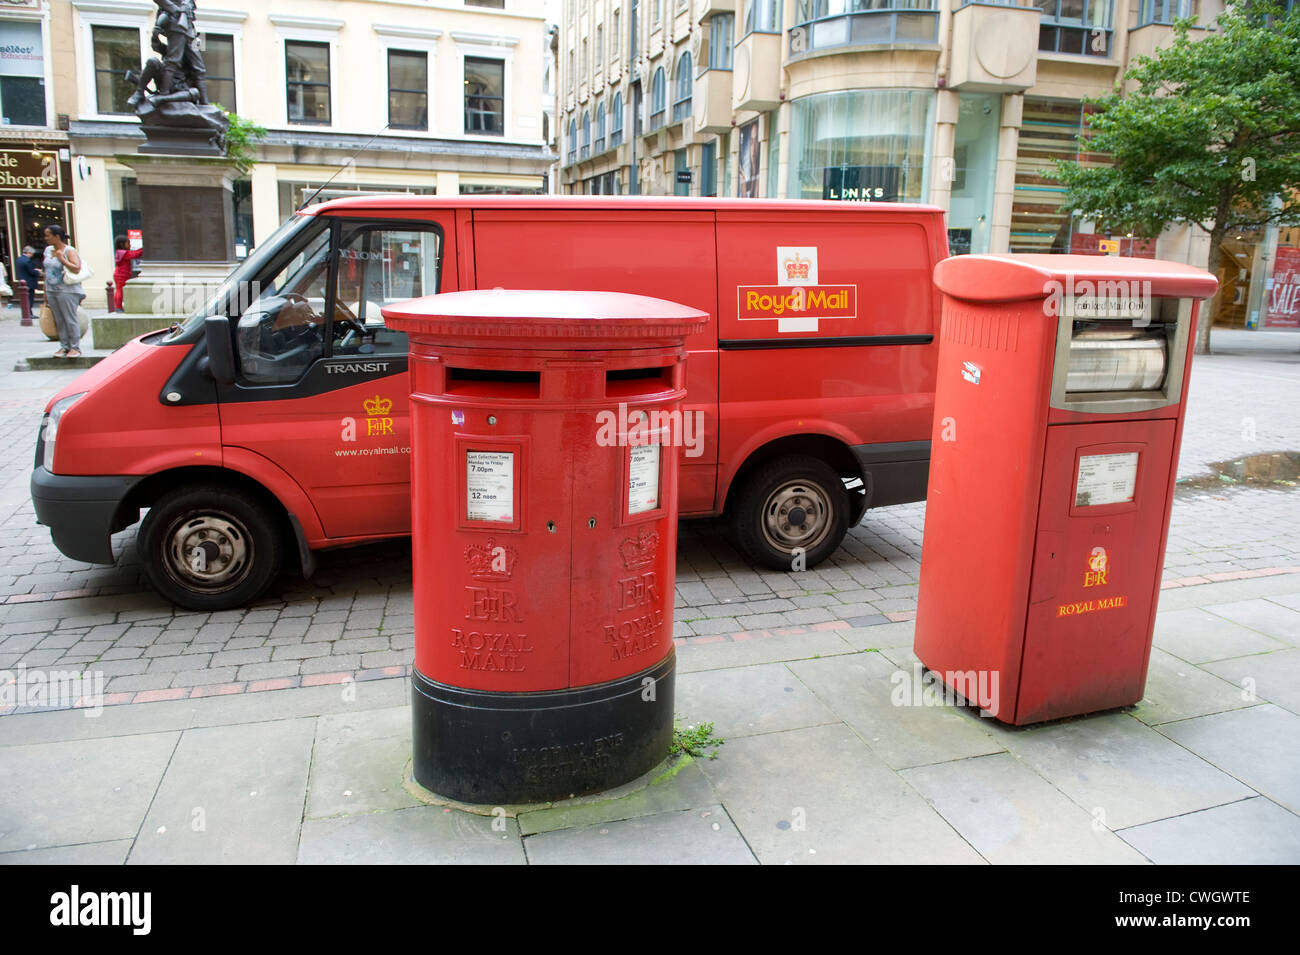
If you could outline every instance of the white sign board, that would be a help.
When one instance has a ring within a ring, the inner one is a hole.
[[[514,454],[509,452],[468,451],[466,459],[467,520],[514,523]]]
[[[1139,454],[1136,452],[1115,454],[1083,456],[1079,460],[1075,507],[1131,502],[1134,497]]]
[[[659,506],[660,445],[631,447],[628,486],[628,514],[633,515],[656,510]]]

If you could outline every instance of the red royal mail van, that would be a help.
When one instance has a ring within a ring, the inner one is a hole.
[[[738,544],[755,562],[777,568],[812,567],[831,553],[868,507],[922,499],[926,490],[939,308],[930,272],[948,252],[942,210],[922,205],[670,198],[362,196],[323,203],[295,216],[257,249],[186,323],[136,339],[62,389],[48,405],[38,441],[32,493],[37,516],[65,556],[94,563],[112,563],[111,535],[145,517],[137,537],[143,565],[154,586],[175,603],[198,610],[237,607],[262,594],[291,556],[311,575],[314,551],[410,534],[407,342],[383,325],[382,306],[434,292],[495,287],[625,291],[674,300],[709,312],[712,324],[688,341],[688,398],[682,432],[680,511],[684,517],[728,514]]]

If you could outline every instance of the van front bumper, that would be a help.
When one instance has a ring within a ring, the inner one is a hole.
[[[854,446],[850,448],[863,473],[865,493],[864,507],[879,507],[925,500],[927,492],[931,441],[920,441],[885,443]]]
[[[71,559],[95,564],[114,564],[110,535],[138,521],[139,509],[123,509],[123,502],[143,477],[138,475],[112,476],[56,475],[38,465],[33,472],[31,480],[31,496],[38,524],[50,527],[53,543],[60,552]]]

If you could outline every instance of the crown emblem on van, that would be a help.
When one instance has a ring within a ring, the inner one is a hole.
[[[372,417],[379,416],[386,416],[391,412],[393,405],[393,401],[377,395],[373,398],[367,399],[363,402],[363,406],[367,415]]]
[[[485,544],[470,545],[465,548],[464,555],[471,577],[478,580],[499,582],[510,580],[518,558],[518,553],[513,547],[497,544],[493,538],[489,538]]]
[[[810,275],[810,260],[803,258],[797,252],[791,257],[786,259],[783,263],[788,279],[808,279]]]

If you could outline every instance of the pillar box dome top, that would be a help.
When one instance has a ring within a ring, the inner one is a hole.
[[[972,302],[1013,302],[1046,297],[1054,288],[1069,289],[1079,284],[1116,281],[1149,283],[1149,294],[1162,297],[1203,299],[1214,295],[1218,282],[1208,271],[1186,264],[1130,257],[1026,253],[1022,254],[985,254],[955,256],[942,261],[935,267],[934,282],[941,291],[952,297]]]
[[[422,340],[489,343],[493,340],[556,348],[624,346],[633,347],[646,342],[663,343],[665,339],[681,339],[701,329],[709,320],[706,312],[661,299],[618,292],[492,289],[444,293],[392,304],[381,310],[387,326]]]

